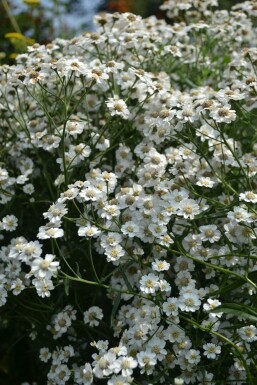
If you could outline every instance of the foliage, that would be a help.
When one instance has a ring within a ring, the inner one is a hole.
[[[1,382],[12,385],[24,382],[52,385],[78,385],[221,384],[254,385],[257,372],[257,312],[256,229],[257,178],[256,113],[257,80],[255,35],[256,4],[253,0],[234,6],[231,11],[218,9],[216,0],[169,1],[160,6],[172,23],[154,16],[144,19],[131,13],[101,14],[95,17],[97,31],[66,40],[59,38],[46,45],[34,44],[17,57],[15,65],[2,65],[0,72],[1,144],[0,174],[1,234],[0,263],[0,298]]]

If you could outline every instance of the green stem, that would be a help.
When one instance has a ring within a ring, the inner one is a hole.
[[[22,35],[22,33],[16,20],[12,14],[8,3],[7,0],[2,0],[2,4],[6,12],[11,23],[13,27],[16,32]]]

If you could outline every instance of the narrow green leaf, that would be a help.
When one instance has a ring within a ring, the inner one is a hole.
[[[119,270],[122,276],[122,278],[123,278],[128,289],[129,290],[133,293],[133,288],[130,283],[126,275],[121,267],[120,268]]]
[[[249,320],[256,322],[257,322],[257,311],[251,307],[250,306],[233,303],[225,303],[221,305],[210,311],[213,313],[224,313],[232,315]]]
[[[69,279],[65,277],[64,280],[64,287],[66,296],[69,296],[70,280]]]
[[[121,298],[121,294],[122,293],[118,292],[114,300],[113,306],[111,314],[111,324],[112,328],[114,324],[114,319],[118,309],[120,302]]]

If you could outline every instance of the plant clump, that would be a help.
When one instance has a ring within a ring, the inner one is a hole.
[[[20,330],[32,340],[31,348],[41,376],[32,378],[37,384],[58,385],[70,384],[83,385],[218,384],[255,385],[257,359],[257,312],[256,308],[257,276],[257,190],[257,98],[256,1],[248,1],[234,6],[231,11],[217,9],[217,0],[168,0],[161,7],[172,20],[168,23],[153,16],[145,19],[130,13],[99,14],[95,18],[97,32],[84,34],[71,40],[55,39],[50,46],[32,45],[27,52],[18,56],[16,65],[0,67],[1,144],[0,187],[1,220],[0,281],[1,327]]]

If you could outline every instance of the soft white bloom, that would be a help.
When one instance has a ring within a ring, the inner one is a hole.
[[[51,357],[51,354],[48,348],[46,347],[44,347],[40,349],[39,353],[39,357],[41,361],[46,363],[47,362],[48,362]]]
[[[152,273],[147,274],[149,275],[144,275],[140,280],[140,290],[143,292],[148,294],[149,293],[153,294],[154,293],[159,289],[159,277]]]
[[[212,188],[214,186],[215,182],[209,177],[200,177],[196,183],[196,185],[203,187],[210,188]]]
[[[2,219],[2,228],[7,231],[11,231],[9,232],[15,231],[18,225],[18,219],[13,215],[8,215],[3,218]]]
[[[90,326],[92,327],[97,326],[99,325],[99,321],[103,318],[103,314],[102,310],[98,307],[96,306],[92,306],[85,312],[84,313],[84,322]]]
[[[48,226],[41,226],[37,235],[37,238],[41,239],[58,238],[63,237],[64,233],[63,229],[54,226],[54,224],[52,228],[50,225],[46,225]]]
[[[128,119],[130,113],[125,102],[121,99],[120,100],[117,96],[113,98],[108,98],[107,102],[106,102],[108,109],[109,109],[112,116],[115,115],[121,116],[124,119]]]
[[[208,343],[203,345],[203,349],[205,350],[203,354],[204,355],[208,358],[211,359],[215,359],[221,352],[221,347],[216,345],[213,343]]]
[[[249,325],[238,329],[238,333],[243,340],[249,343],[253,342],[257,340],[257,328],[253,325]]]
[[[257,194],[252,191],[247,191],[244,193],[240,193],[239,196],[239,200],[242,201],[248,202],[257,203]]]
[[[122,224],[121,230],[124,235],[128,235],[131,238],[137,236],[138,233],[140,229],[138,225],[135,222],[131,221],[127,221],[123,226]]]
[[[164,260],[160,260],[156,259],[154,260],[156,261],[152,262],[152,269],[155,271],[159,272],[169,270],[170,264]]]
[[[28,274],[28,276],[34,275],[36,277],[40,279],[49,279],[53,276],[56,276],[59,268],[60,268],[60,264],[58,261],[54,261],[55,257],[55,256],[51,254],[47,254],[46,253],[45,258],[38,257],[33,260],[31,264],[31,270]]]
[[[92,225],[93,226],[89,225],[87,226],[83,226],[79,227],[78,231],[78,235],[82,237],[94,237],[98,236],[101,232],[96,226]]]

